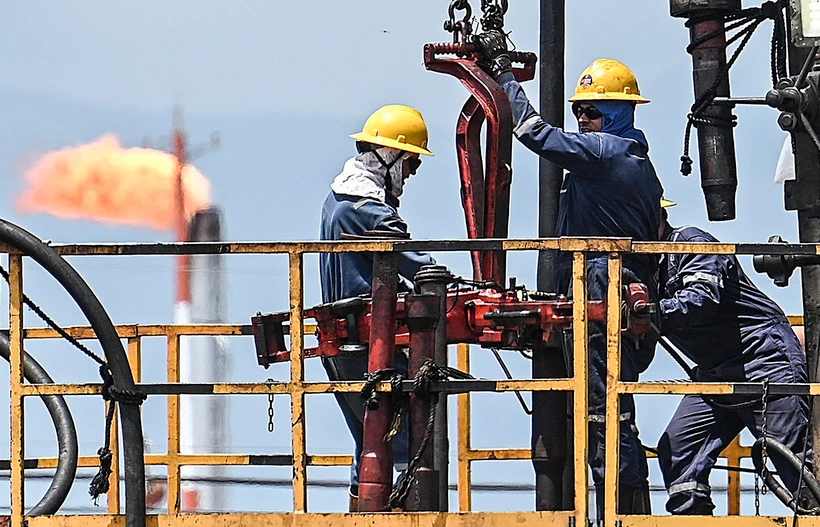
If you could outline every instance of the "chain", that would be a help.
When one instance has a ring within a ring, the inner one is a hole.
[[[100,365],[105,365],[105,361],[76,339],[70,335],[53,320],[36,304],[24,293],[23,301],[34,313],[50,327],[71,344],[77,348],[90,358]],[[9,283],[10,277],[8,271],[0,265],[0,273],[7,283]]]
[[[386,510],[397,509],[403,509],[411,487],[416,481],[415,474],[420,465],[422,456],[432,438],[435,420],[437,404],[439,397],[439,393],[430,391],[433,381],[445,381],[450,378],[457,379],[473,379],[474,377],[468,373],[446,366],[439,366],[431,359],[426,359],[413,379],[413,392],[418,398],[429,400],[429,410],[427,426],[424,435],[417,451],[409,462],[403,477],[392,490]],[[392,387],[395,391],[400,386],[400,382]]]
[[[274,393],[270,392],[268,395],[268,406],[267,411],[268,419],[267,428],[268,432],[273,433],[275,430],[274,417],[275,419],[274,397]],[[265,382],[269,387],[276,381],[272,378],[268,378]]]
[[[762,445],[762,476],[765,478],[768,472],[767,461],[768,461],[767,446],[767,412],[769,383],[767,378],[763,383],[762,413],[762,427],[761,432],[763,440]],[[760,492],[764,495],[767,493],[767,487],[765,484]]]
[[[484,14],[481,19],[481,26],[484,31],[497,30],[503,30],[504,16],[508,8],[508,0],[482,0],[481,8]]]
[[[448,12],[449,19],[444,22],[444,30],[453,34],[453,42],[458,44],[460,36],[465,40],[472,30],[471,22],[472,14],[472,8],[468,0],[452,0],[449,5]],[[456,18],[456,11],[465,11],[463,18],[457,21]]]
[[[755,515],[760,517],[760,489],[759,480],[760,478],[759,474],[755,471],[754,482],[754,492],[755,498],[754,502],[755,508]]]

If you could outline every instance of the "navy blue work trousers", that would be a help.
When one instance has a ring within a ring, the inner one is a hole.
[[[350,486],[352,494],[358,495],[359,475],[359,464],[363,449],[365,399],[358,393],[336,393],[335,396],[354,441],[355,449],[352,463],[350,469]],[[343,355],[332,357],[323,357],[322,362],[330,381],[363,381],[368,370],[368,361],[367,352],[351,355]],[[394,466],[399,470],[404,470],[408,462],[409,437],[407,423],[403,423],[400,431],[392,440],[392,445],[394,460]],[[408,360],[405,353],[397,350],[395,357],[395,368],[406,376],[408,371]]]
[[[762,436],[763,417],[762,406],[740,410],[727,410],[710,405],[699,395],[685,395],[659,442],[659,463],[669,495],[666,508],[669,513],[683,515],[687,514],[709,515],[714,508],[709,483],[709,475],[719,455],[745,427],[757,438]],[[783,444],[794,452],[799,453],[803,450],[808,421],[808,404],[805,396],[788,396],[768,401],[766,409],[766,436]],[[769,456],[785,486],[794,492],[798,484],[798,472],[774,453],[770,452]],[[733,396],[721,396],[714,399],[724,404],[739,402],[743,400]],[[811,463],[811,450],[807,454],[807,462]]]
[[[599,488],[603,486],[605,478],[605,429],[604,425],[606,396],[607,361],[606,324],[600,321],[589,321],[588,328],[589,376],[588,380],[589,398],[589,462],[595,486]],[[635,406],[633,396],[629,394],[620,397],[620,437],[619,484],[637,489],[648,489],[648,466],[645,452],[640,441],[635,419]],[[637,381],[639,373],[647,368],[653,352],[642,347],[638,338],[629,332],[621,334],[621,381]],[[587,262],[587,296],[590,301],[606,299],[608,283],[608,258],[595,258]],[[572,297],[570,285],[571,269],[556,269],[554,275],[558,292],[566,291]],[[564,346],[568,370],[572,369],[572,342],[570,338]],[[648,277],[638,277],[652,289],[653,280]]]

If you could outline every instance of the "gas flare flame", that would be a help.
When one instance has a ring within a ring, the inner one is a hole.
[[[123,148],[114,135],[104,135],[92,143],[48,153],[39,158],[25,174],[28,186],[16,202],[17,210],[23,213],[47,213],[62,218],[73,219],[80,218],[103,222],[144,226],[162,230],[169,230],[175,228],[175,190],[178,161],[170,153],[144,148]],[[210,205],[210,181],[192,165],[185,165],[182,175],[185,220]]]

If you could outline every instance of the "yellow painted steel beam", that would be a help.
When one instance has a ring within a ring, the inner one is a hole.
[[[581,251],[608,252],[630,252],[632,247],[632,240],[628,238],[577,238],[563,237],[559,239],[559,249],[564,251],[583,252]]]
[[[502,244],[503,250],[507,251],[524,250],[556,250],[560,248],[560,241],[557,239],[540,239],[536,240],[504,240]]]
[[[180,454],[177,458],[177,462],[181,465],[206,465],[267,466],[271,465],[266,459],[280,456],[272,455],[237,455],[215,454]],[[308,466],[349,466],[353,460],[351,455],[327,455],[323,454],[315,455],[307,454]],[[58,458],[52,457],[32,458],[25,460],[26,469],[53,469],[57,467]],[[166,454],[148,454],[144,457],[146,465],[166,465],[168,458]],[[99,466],[99,456],[79,456],[78,461],[78,467],[95,468]],[[288,453],[280,457],[291,457]]]
[[[153,325],[120,325],[114,326],[121,338],[130,338],[160,336],[166,336],[173,333],[185,336],[248,336],[252,334],[252,326],[241,324],[206,324],[196,325],[157,324]],[[28,328],[23,331],[26,338],[36,339],[63,338],[56,331],[50,328]],[[69,335],[80,340],[87,339],[96,339],[96,335],[90,326],[71,326],[63,328]],[[304,324],[304,334],[314,334],[318,328],[315,323]]]
[[[693,242],[679,243],[664,242],[662,243],[633,241],[631,249],[633,253],[666,254],[664,253],[685,254],[735,254],[737,251],[737,244],[729,243],[712,242],[704,243],[691,243]]]
[[[459,511],[464,512],[472,510],[471,475],[471,468],[470,457],[472,453],[471,448],[471,397],[469,393],[457,395],[457,455]],[[470,373],[470,344],[458,344],[457,349],[457,369]]]
[[[108,514],[120,514],[120,475],[119,464],[120,460],[119,437],[119,419],[116,411],[113,417],[110,435],[110,443],[109,447],[112,454],[111,469],[111,473],[109,476],[109,489],[106,496]],[[115,404],[112,400],[105,403],[106,411],[110,405]]]
[[[741,490],[740,473],[736,471],[727,471],[727,511],[729,515],[736,516],[740,514],[740,506]],[[721,455],[727,459],[727,464],[731,466],[740,466],[741,459],[745,457],[744,454],[750,455],[750,449],[741,447],[739,435],[725,448]]]
[[[685,382],[667,382],[626,382],[620,383],[617,391],[622,394],[632,393],[633,394],[695,394],[724,395],[736,393],[732,383],[707,383]],[[820,383],[814,383],[809,385],[809,395],[815,396],[820,394]],[[757,384],[755,383],[735,383],[738,384]],[[770,384],[771,388],[779,384]]]
[[[619,453],[620,447],[620,406],[618,387],[620,377],[621,309],[621,289],[622,261],[619,255],[610,253],[608,263],[607,320],[606,329],[607,339],[606,412],[605,445],[604,525],[615,525],[618,518],[616,508],[618,501],[618,481],[620,461]]]
[[[292,437],[294,510],[299,513],[304,513],[307,509],[307,461],[306,448],[304,374],[304,338],[302,322],[303,318],[304,272],[302,253],[291,253],[289,257],[290,301],[290,320],[294,323],[290,324],[291,350],[291,421]]]
[[[157,256],[183,254],[287,254],[361,252],[399,252],[422,246],[427,251],[445,251],[496,250],[542,250],[557,249],[569,251],[627,252],[657,254],[665,253],[736,254],[741,249],[742,254],[766,253],[766,247],[771,245],[774,249],[770,254],[820,254],[820,244],[790,244],[784,248],[782,244],[720,243],[681,243],[634,241],[627,238],[566,238],[522,239],[438,240],[330,241],[252,242],[193,242],[94,244],[51,244],[52,248],[59,254],[66,256],[151,255]],[[19,250],[0,243],[0,252],[19,255]]]
[[[10,423],[11,469],[10,480],[11,502],[11,527],[24,527],[23,519],[25,498],[24,471],[25,448],[24,423],[24,399],[21,390],[23,383],[24,324],[23,309],[23,256],[9,254],[9,279],[10,355],[10,382],[11,386],[10,405]]]
[[[213,389],[209,391],[197,391],[191,395],[202,395],[221,394],[225,395],[280,394],[293,394],[298,393],[311,394],[360,392],[364,386],[365,382],[308,382],[296,383],[283,381],[270,383],[195,383],[194,386],[209,386]],[[568,379],[504,380],[485,379],[496,384],[492,390],[481,390],[486,393],[498,393],[514,391],[569,391],[573,389],[573,382]],[[26,396],[55,395],[98,395],[102,393],[102,383],[90,383],[88,384],[43,384],[25,385],[21,387],[21,393]],[[155,395],[166,384],[140,383],[136,387],[150,390],[149,395]],[[376,387],[377,391],[391,392],[392,388],[389,382],[381,382]],[[453,385],[457,385],[459,380],[447,381]],[[817,389],[820,393],[820,384]]]
[[[756,516],[646,516],[630,516],[619,516],[620,527],[690,527],[694,525],[701,527],[782,527],[791,525],[792,517]],[[801,516],[796,524],[802,527],[820,527],[820,517]]]
[[[146,527],[245,527],[250,525],[264,527],[315,527],[331,525],[335,527],[464,527],[547,526],[566,527],[572,516],[572,512],[558,511],[541,511],[537,512],[491,512],[457,513],[364,513],[349,514],[333,513],[328,514],[308,513],[301,514],[283,513],[268,514],[258,513],[230,514],[193,514],[146,516]],[[125,515],[98,515],[94,516],[78,515],[35,517],[27,519],[30,527],[125,527]]]
[[[528,460],[532,459],[532,450],[528,448],[524,449],[509,448],[507,449],[476,449],[465,452],[465,458],[470,461],[514,460]]]
[[[583,301],[573,302],[573,381],[574,385],[573,400],[573,430],[574,446],[573,450],[575,526],[586,526],[589,518],[588,507],[587,461],[588,455],[588,417],[589,413],[588,400],[588,333],[587,302],[582,300],[587,298],[586,269],[586,258],[584,253],[576,252],[573,256],[573,287],[574,297]]]
[[[181,470],[178,461],[180,453],[180,395],[168,395],[167,400],[167,414],[168,437],[166,458],[168,483],[167,488],[167,504],[169,514],[178,514],[180,510],[181,498],[180,500]],[[171,333],[168,337],[167,348],[167,382],[177,384],[180,380],[180,335]]]

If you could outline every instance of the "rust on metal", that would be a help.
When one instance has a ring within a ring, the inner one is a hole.
[[[587,369],[588,347],[588,335],[587,302],[573,302],[573,369],[571,373],[573,385],[573,410],[574,455],[573,460],[575,525],[586,525],[588,516],[587,464],[588,453],[588,373]],[[575,298],[586,299],[587,295],[586,272],[586,258],[584,253],[576,252],[573,256],[573,289]]]
[[[292,390],[291,397],[291,420],[293,463],[293,476],[294,510],[298,512],[305,512],[307,508],[307,462],[305,428],[305,395],[303,390],[304,376],[304,364],[303,360],[304,338],[302,323],[303,315],[304,276],[303,257],[301,253],[291,253],[289,257],[290,303],[291,320],[299,322],[290,325],[290,333],[293,358],[290,369]]]
[[[11,495],[11,527],[24,527],[23,518],[25,502],[24,459],[25,459],[24,398],[22,391],[23,383],[24,326],[23,305],[23,260],[21,255],[9,255],[9,282],[10,354],[10,380],[11,388],[10,403],[11,425],[10,429],[11,463],[10,485]]]
[[[173,394],[167,396],[168,428],[167,457],[167,475],[168,479],[167,494],[168,510],[171,515],[180,513],[181,481],[181,469],[178,460],[180,453],[180,395]],[[167,348],[167,379],[169,383],[180,383],[180,335],[171,333],[168,337]]]
[[[608,281],[607,300],[609,315],[606,327],[607,340],[606,395],[605,407],[606,411],[605,430],[605,472],[604,525],[615,525],[617,517],[618,490],[617,486],[620,464],[619,452],[620,448],[620,399],[620,395],[617,389],[620,381],[621,307],[621,289],[622,261],[619,255],[610,253],[608,261]]]

